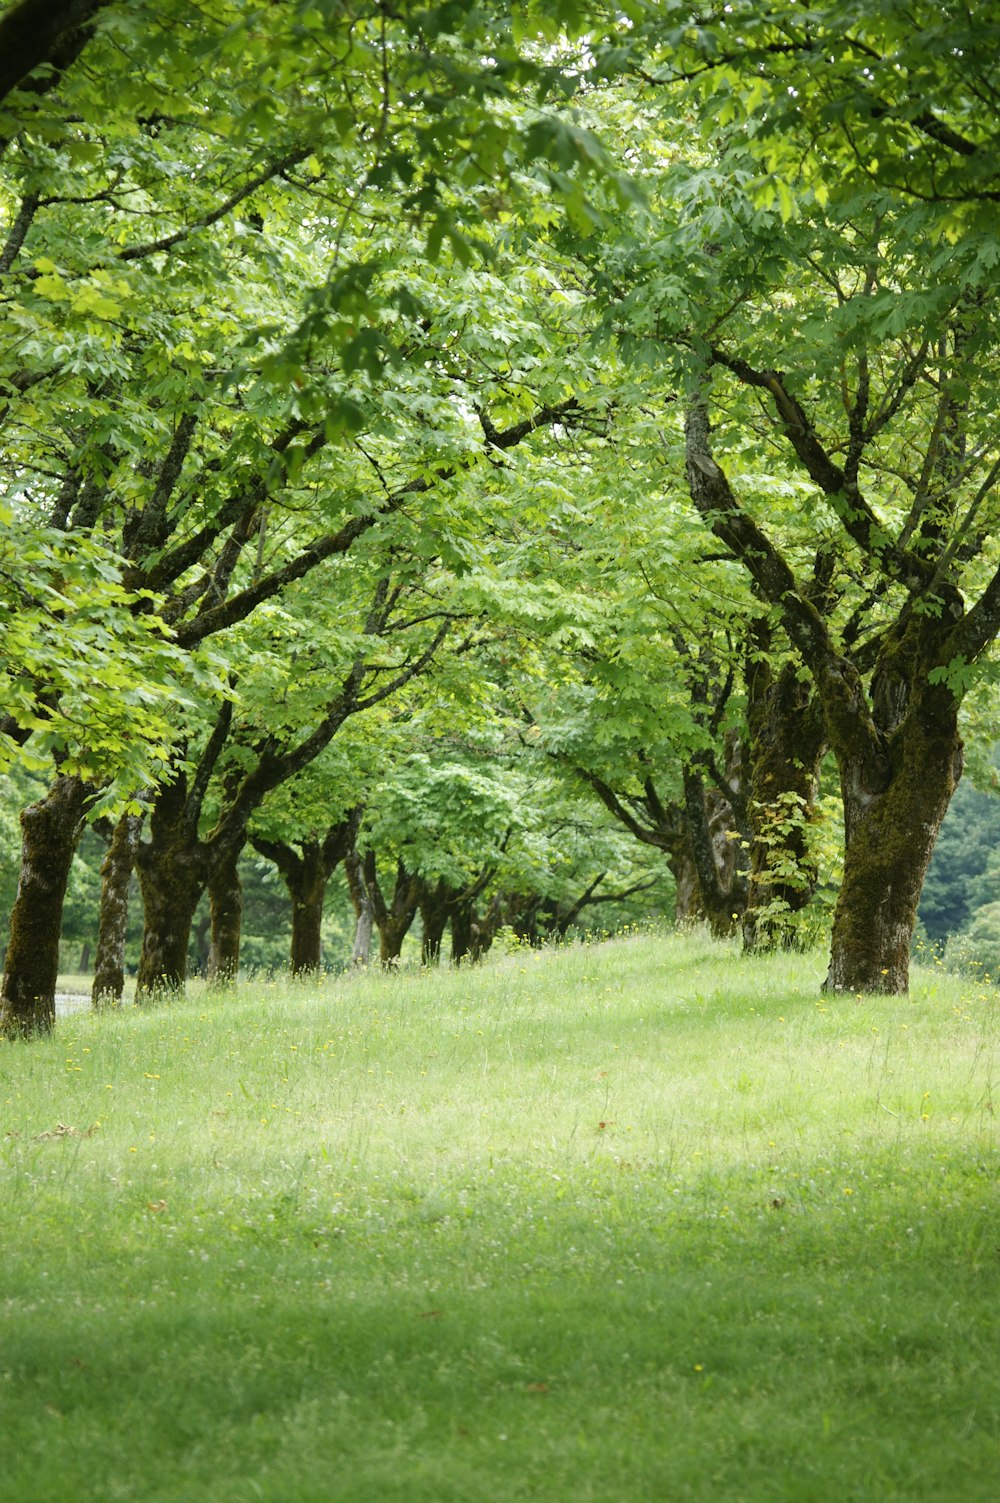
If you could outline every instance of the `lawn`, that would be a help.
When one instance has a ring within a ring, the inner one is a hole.
[[[847,1502],[992,1503],[1000,1494],[1000,1222],[995,1087],[1000,1020],[994,988],[918,970],[911,999],[821,997],[821,957],[749,960],[699,937],[666,936],[507,956],[480,969],[247,987],[234,996],[61,1021],[52,1040],[1,1046],[0,1495],[6,1503],[455,1503]]]

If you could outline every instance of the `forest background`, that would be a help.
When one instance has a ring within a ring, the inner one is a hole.
[[[476,958],[501,934],[520,942],[671,914],[755,949],[827,941],[830,990],[904,991],[915,935],[992,968],[999,936],[992,749],[998,740],[994,645],[1000,619],[996,516],[998,24],[987,6],[728,5],[693,14],[682,4],[514,6],[209,1],[201,6],[19,0],[0,9],[3,504],[0,508],[3,910],[11,912],[1,1007],[8,1034],[51,1026],[58,969],[95,963],[95,998],[115,1000],[132,965],[141,996],[181,987],[192,961],[224,983],[244,965],[309,969],[378,953],[390,965],[417,929],[424,960]]]

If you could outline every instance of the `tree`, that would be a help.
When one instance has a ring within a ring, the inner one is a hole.
[[[251,844],[259,854],[275,864],[287,888],[291,904],[292,922],[290,967],[293,977],[318,972],[322,965],[321,929],[324,897],[329,879],[336,867],[344,862],[355,845],[363,807],[357,805],[348,815],[322,830],[299,837],[297,841],[272,839],[251,832]]]
[[[968,610],[958,586],[960,536],[950,530],[969,518],[959,512],[959,467],[945,445],[943,455],[926,450],[923,474],[915,477],[913,504],[898,532],[890,533],[860,487],[859,470],[864,453],[884,425],[885,408],[873,408],[863,379],[850,409],[847,470],[836,464],[783,373],[755,371],[739,361],[736,376],[770,391],[778,423],[799,459],[832,503],[848,538],[857,545],[874,576],[873,598],[885,597],[891,585],[901,586],[902,602],[861,652],[856,649],[857,613],[837,632],[832,603],[823,603],[799,581],[780,550],[740,503],[712,452],[707,403],[700,392],[690,398],[686,423],[688,477],[694,501],[716,535],[744,562],[763,598],[779,610],[784,624],[811,671],[824,711],[828,736],[840,768],[846,820],[846,868],[835,920],[827,987],[852,991],[906,991],[911,934],[922,882],[940,825],[962,769],[958,708],[967,681],[962,674],[992,640],[1000,623],[995,603],[997,575]],[[954,414],[954,382],[967,380],[953,337],[938,352],[936,375],[938,431],[964,427],[965,412]],[[993,473],[973,480],[972,504],[976,511],[993,486]],[[871,667],[867,692],[862,673]]]
[[[675,157],[634,143],[651,205],[600,258],[600,290],[624,355],[646,379],[649,396],[683,397],[683,444],[671,408],[662,408],[663,455],[670,474],[682,461],[689,495],[717,541],[745,570],[761,614],[812,681],[841,774],[847,847],[827,985],[845,990],[906,990],[910,937],[921,883],[936,833],[961,770],[958,706],[997,630],[998,581],[988,519],[994,507],[998,459],[990,436],[996,341],[991,309],[994,257],[985,235],[971,234],[914,255],[913,230],[928,225],[922,213],[863,183],[827,196],[819,183],[799,205],[762,203],[751,144],[706,113],[699,139],[691,110],[692,143]]]
[[[10,210],[10,231],[0,256],[16,359],[3,371],[8,466],[27,480],[16,526],[70,535],[70,549],[93,544],[102,568],[119,571],[123,607],[154,642],[166,623],[166,646],[191,653],[333,556],[449,468],[434,457],[424,474],[374,506],[348,503],[333,525],[316,513],[304,545],[265,572],[266,544],[283,525],[275,491],[300,495],[302,470],[331,443],[386,419],[371,391],[408,362],[411,389],[426,367],[423,335],[434,320],[413,296],[410,251],[399,225],[420,226],[429,256],[472,263],[463,236],[481,224],[484,183],[505,185],[515,199],[530,178],[513,167],[553,150],[563,161],[596,162],[594,143],[558,120],[501,109],[506,94],[529,79],[544,92],[559,70],[524,56],[502,14],[488,34],[447,7],[387,12],[378,4],[330,17],[288,0],[263,15],[233,2],[205,14],[123,0],[79,32],[80,49],[65,49],[70,22],[88,22],[97,9],[55,7],[32,55],[10,53],[18,82],[34,66],[51,65],[12,98],[1,195]],[[27,650],[16,669],[20,690],[1,729],[17,744],[47,728],[64,775],[73,775],[72,747],[87,743],[63,705],[65,686]],[[129,797],[144,777],[110,778],[106,755],[93,783],[75,793],[74,810]],[[159,681],[134,660],[120,676],[127,693]],[[0,12],[10,38],[33,13],[27,4]],[[505,433],[515,443],[538,424],[522,408]],[[294,244],[288,230],[304,223],[316,228],[311,245]],[[413,454],[441,449],[435,434]],[[124,731],[111,748],[119,756],[130,740]]]

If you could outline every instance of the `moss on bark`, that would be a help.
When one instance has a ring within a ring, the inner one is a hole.
[[[63,908],[72,860],[77,847],[89,790],[79,778],[59,775],[43,798],[21,812],[22,852],[17,894],[11,915],[0,1004],[0,1034],[6,1037],[28,1037],[52,1030],[55,1018],[55,998]]]
[[[904,994],[908,989],[910,951],[921,889],[940,827],[962,770],[962,743],[958,728],[956,700],[943,688],[927,689],[914,697],[888,743],[888,773],[884,787],[871,790],[865,762],[843,754],[840,760],[847,830],[844,877],[835,912],[830,963],[824,989],[842,992]]]

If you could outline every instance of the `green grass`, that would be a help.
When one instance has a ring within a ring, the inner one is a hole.
[[[1000,1209],[997,1196],[997,992],[918,971],[911,999],[820,998],[818,958],[750,962],[698,938],[661,938],[511,957],[474,972],[331,980],[319,987],[249,986],[235,998],[63,1021],[52,1040],[1,1048],[0,1494],[7,1503],[256,1503],[569,1503],[983,1500],[1000,1493]]]

